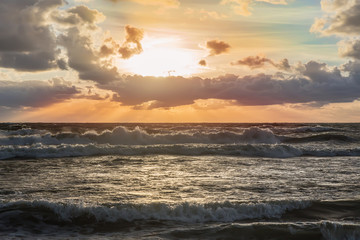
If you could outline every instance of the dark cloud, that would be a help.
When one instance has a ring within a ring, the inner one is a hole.
[[[349,78],[359,83],[360,85],[360,61],[350,61],[340,66],[341,71],[343,71],[349,74]]]
[[[143,50],[141,43],[142,38],[143,40],[144,34],[144,30],[140,29],[127,25],[128,26],[125,26],[126,35],[125,37],[125,41],[119,49],[118,51],[122,58],[127,59],[131,57],[136,54],[140,54]]]
[[[80,5],[67,9],[69,10],[60,10],[52,12],[51,16],[54,21],[61,24],[70,25],[85,25],[91,29],[96,29],[96,23],[101,22],[105,17],[103,14],[98,11],[94,9],[91,9],[86,6],[82,5]]]
[[[345,39],[339,43],[340,47],[339,51],[341,56],[346,57],[350,57],[356,59],[360,59],[360,42],[359,38],[360,30],[360,3],[358,0],[354,1],[348,0],[335,0],[331,1],[327,0],[321,0],[322,9],[327,13],[321,18],[316,19],[310,30],[312,32],[320,33],[323,35],[336,35]]]
[[[133,106],[138,109],[145,108],[173,107],[183,105],[191,104],[198,99],[211,99],[234,100],[240,105],[267,105],[293,103],[304,103],[317,102],[323,104],[338,102],[350,102],[360,98],[360,85],[358,79],[360,67],[350,63],[341,69],[347,73],[342,76],[341,71],[337,68],[331,69],[325,64],[314,62],[310,62],[302,66],[302,71],[299,76],[294,76],[290,78],[282,77],[278,75],[268,75],[262,74],[250,76],[240,77],[233,75],[227,75],[216,78],[206,79],[197,77],[189,78],[171,76],[158,78],[156,77],[128,76],[121,80],[99,85],[100,88],[111,90],[116,93],[113,97],[113,101],[118,101],[125,105]]]
[[[144,35],[143,30],[129,26],[125,26],[126,38],[124,44],[121,46],[114,41],[111,37],[105,40],[102,46],[98,49],[94,46],[93,38],[94,30],[97,30],[97,24],[105,18],[103,14],[95,10],[82,5],[72,7],[67,9],[59,6],[65,6],[64,0],[29,0],[25,1],[17,0],[0,0],[0,67],[11,68],[21,71],[42,71],[57,68],[64,70],[71,68],[77,71],[81,80],[90,80],[100,83],[104,83],[119,79],[118,69],[111,63],[111,57],[120,54],[124,58],[130,58],[132,55],[142,53],[141,41]]]
[[[227,53],[231,47],[229,44],[222,41],[215,40],[211,40],[206,42],[206,47],[209,51],[211,57],[212,56],[219,55],[223,53]]]
[[[92,9],[90,9],[87,7],[83,5],[79,5],[81,6],[76,6],[72,8],[69,9],[68,12],[71,13],[75,14],[81,18],[82,20],[83,21],[88,23],[93,24],[97,22],[104,17],[101,13],[96,10]]]
[[[274,67],[279,68],[277,69],[287,71],[291,69],[291,65],[289,63],[288,59],[285,58],[283,59],[279,62],[277,63],[272,62],[274,63],[272,63]]]
[[[104,45],[101,46],[100,51],[100,55],[103,56],[107,56],[112,55],[116,52],[113,50],[115,50],[114,48],[110,46],[109,48],[109,46],[104,44]]]
[[[66,28],[62,31],[64,32],[58,36],[57,43],[65,48],[67,53],[67,64],[60,62],[59,66],[63,68],[68,66],[78,72],[80,80],[90,80],[100,84],[104,84],[108,82],[115,81],[120,79],[118,69],[111,63],[111,57],[116,55],[121,54],[122,58],[130,58],[132,55],[142,53],[141,41],[144,35],[143,30],[130,26],[125,26],[126,36],[125,40],[121,47],[112,37],[106,38],[98,50],[94,45],[92,35],[93,31],[97,28],[96,24],[104,18],[102,14],[85,6],[77,6],[64,11],[58,10],[52,14],[52,18],[56,20],[58,23],[65,24]]]
[[[347,34],[354,35],[352,34],[358,35],[360,32],[360,2],[356,1],[345,1],[345,5],[341,5],[337,8],[335,8],[336,13],[331,19],[327,20],[327,24],[328,24],[327,28],[323,29],[324,32],[328,34]]]
[[[151,101],[157,101],[156,106],[166,107],[190,104],[192,103],[194,99],[197,99],[200,93],[202,81],[200,78],[192,78],[188,79],[181,77],[170,76],[161,78],[155,77],[131,76],[127,76],[121,81],[114,81],[105,85],[98,85],[99,88],[111,90],[117,94],[113,97],[115,101],[118,101],[125,105],[133,105],[131,106],[139,105]]]
[[[29,0],[25,1],[17,0],[0,0],[0,67],[11,68],[21,71],[43,71],[57,67],[57,57],[58,53],[55,36],[52,31],[50,23],[46,19],[46,15],[53,10],[63,4],[63,0]]]
[[[270,62],[268,61],[272,61],[271,60],[264,57],[256,56],[250,56],[240,60],[239,60],[236,62],[232,63],[232,65],[245,65],[251,68],[252,69],[256,68],[260,68],[264,67],[265,63]]]
[[[290,70],[291,67],[289,63],[288,59],[284,59],[277,63],[270,59],[265,57],[259,56],[250,56],[246,57],[241,60],[231,63],[233,65],[242,65],[247,66],[252,69],[261,68],[263,68],[265,65],[267,63],[280,70]]]
[[[95,49],[94,49],[92,40],[90,36],[83,35],[81,31],[78,27],[73,27],[68,29],[66,33],[59,36],[59,43],[66,48],[68,57],[68,65],[79,73],[79,78],[85,80],[91,80],[100,83],[104,83],[118,79],[118,73],[117,68],[111,65],[102,62],[100,57]]]
[[[19,82],[11,81],[0,81],[0,106],[5,107],[15,108],[24,107],[41,107],[49,105],[66,100],[72,98],[76,94],[80,93],[78,89],[70,83],[58,78],[55,78],[49,81],[23,81]]]
[[[198,64],[202,66],[206,66],[207,64],[208,63],[204,60],[200,60]]]
[[[52,13],[52,17],[57,23],[64,24],[65,28],[62,30],[62,34],[58,35],[57,40],[57,44],[65,48],[68,60],[61,60],[57,63],[61,69],[69,67],[77,71],[81,80],[91,80],[100,83],[104,83],[118,79],[118,69],[112,65],[109,59],[106,59],[107,56],[114,54],[115,50],[113,48],[119,46],[110,38],[106,39],[103,46],[99,50],[94,47],[92,35],[97,28],[96,24],[104,19],[103,14],[97,11],[81,5],[64,10],[58,10]]]
[[[106,39],[105,40],[103,44],[100,49],[100,55],[103,56],[107,56],[111,55],[116,54],[117,49],[121,48],[120,47],[118,43],[116,43],[116,41],[112,38],[110,37]]]
[[[66,61],[63,59],[59,59],[58,61],[57,59],[57,64],[60,69],[63,70],[68,70],[68,66]]]
[[[25,1],[15,0],[5,0],[0,2],[0,67],[11,68],[21,71],[39,71],[48,70],[57,67],[65,71],[69,67],[79,72],[80,79],[102,82],[110,81],[117,78],[118,73],[116,67],[111,66],[108,61],[101,59],[106,49],[101,49],[101,53],[94,48],[91,33],[97,28],[96,24],[104,19],[104,15],[96,10],[81,5],[65,9],[58,8],[64,5],[64,0],[29,0]],[[65,58],[60,51],[60,46],[65,47],[67,54]],[[57,29],[60,28],[62,35],[55,34],[55,30]]]
[[[70,14],[69,12],[65,11],[54,11],[51,15],[52,20],[57,23],[67,25],[75,25],[80,24],[81,20],[80,17],[75,14]]]
[[[360,41],[358,38],[357,40],[353,40],[345,41],[340,42],[340,48],[339,52],[342,57],[350,57],[355,59],[360,60]]]
[[[57,62],[55,58],[54,52],[42,51],[31,52],[33,53],[10,52],[5,52],[0,54],[0,66],[6,68],[11,68],[15,69],[19,71],[43,71],[48,70],[57,66]]]

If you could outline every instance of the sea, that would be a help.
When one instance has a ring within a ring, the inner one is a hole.
[[[360,124],[226,124],[180,124],[50,123],[0,123],[0,239],[202,239],[287,240],[300,239],[351,240],[360,239]]]

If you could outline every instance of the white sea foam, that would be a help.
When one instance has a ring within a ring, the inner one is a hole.
[[[39,143],[48,145],[73,144],[95,143],[100,144],[125,145],[140,145],[163,144],[199,143],[217,143],[221,144],[232,143],[264,143],[273,144],[281,142],[269,129],[262,129],[254,127],[247,129],[240,133],[229,131],[219,131],[215,133],[200,132],[190,133],[175,132],[164,134],[150,134],[138,127],[133,130],[120,126],[110,130],[106,130],[100,133],[93,131],[88,131],[83,134],[69,133],[61,133],[53,134],[44,130],[39,131],[28,129],[17,130],[17,131],[0,136],[0,145],[30,145]]]
[[[0,159],[19,158],[47,158],[104,155],[137,155],[160,154],[187,155],[225,155],[259,157],[271,157],[283,158],[303,156],[360,156],[360,148],[354,143],[358,140],[342,135],[331,135],[327,133],[303,137],[277,136],[270,129],[254,127],[246,128],[190,128],[171,131],[166,129],[148,132],[139,127],[129,128],[118,126],[111,130],[106,130],[99,132],[93,130],[72,132],[68,130],[59,132],[26,128],[13,131],[0,131]],[[342,144],[331,148],[323,144],[307,144],[313,142],[325,142],[330,141]],[[344,141],[348,143],[355,142],[351,145],[343,145]]]
[[[92,132],[87,132],[81,136],[91,140],[97,143],[122,144],[166,144],[189,143],[270,143],[272,144],[281,142],[269,129],[262,129],[254,127],[253,128],[245,129],[242,133],[238,133],[230,131],[220,131],[216,133],[197,132],[193,133],[188,133],[176,132],[168,134],[149,134],[137,126],[134,130],[130,130],[124,127],[116,127],[111,131],[107,130],[99,134]]]
[[[126,145],[94,144],[72,144],[50,145],[44,145],[39,143],[29,146],[0,146],[0,159],[21,158],[47,158],[70,157],[84,156],[107,155],[147,155],[154,154],[187,155],[192,155],[196,156],[203,155],[220,155],[237,156],[270,157],[286,158],[300,156],[303,154],[301,150],[295,148],[287,145],[266,145],[262,144],[254,145],[248,144],[242,145],[230,144],[213,144],[209,145],[203,144],[175,144],[166,145],[162,144],[154,145],[134,145],[130,146]]]
[[[125,220],[125,221],[146,220],[156,220],[173,221],[193,223],[214,222],[231,222],[241,220],[271,218],[279,218],[287,211],[306,208],[312,204],[307,201],[282,201],[271,203],[247,203],[237,204],[228,202],[203,204],[189,203],[169,204],[161,203],[139,204],[135,205],[131,204],[119,204],[111,207],[99,206],[87,206],[83,204],[71,204],[57,203],[45,201],[19,201],[0,204],[0,208],[4,213],[6,209],[30,210],[41,213],[50,210],[56,215],[59,220],[70,222],[82,217],[91,218],[98,222],[115,222]]]
[[[295,147],[290,145],[282,144],[193,144],[167,144],[145,145],[122,145],[100,144],[74,144],[44,145],[38,142],[37,144],[21,146],[0,146],[0,159],[21,158],[48,158],[71,157],[87,156],[108,155],[122,155],[126,156],[139,155],[151,155],[155,154],[166,155],[184,155],[189,156],[216,155],[233,156],[256,157],[281,158],[285,158],[305,156],[330,157],[335,156],[360,156],[360,148],[329,149],[331,148],[321,149]]]
[[[311,132],[315,133],[326,132],[331,132],[336,131],[334,132],[342,131],[342,129],[331,127],[329,127],[318,125],[314,126],[305,126],[293,128],[286,128],[282,127],[280,128],[276,128],[277,131],[283,131],[295,133]]]

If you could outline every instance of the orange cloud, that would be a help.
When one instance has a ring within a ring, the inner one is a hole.
[[[233,65],[242,65],[247,66],[252,69],[264,67],[266,63],[267,63],[280,70],[290,70],[291,68],[288,59],[285,58],[281,60],[281,61],[277,63],[275,62],[271,59],[261,56],[250,56],[246,57],[241,60],[231,63]]]
[[[125,41],[122,45],[118,51],[122,56],[122,58],[127,59],[136,54],[140,54],[143,50],[141,43],[142,38],[143,40],[144,34],[144,30],[140,29],[127,25],[125,28],[126,33],[126,37]]]
[[[229,52],[229,50],[231,47],[228,43],[221,41],[216,40],[206,41],[206,47],[209,51],[210,52],[210,56],[220,55],[220,54]]]
[[[200,60],[198,64],[202,66],[206,66],[207,64],[208,63],[204,60]]]

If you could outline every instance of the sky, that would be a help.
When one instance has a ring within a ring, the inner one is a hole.
[[[360,122],[360,1],[354,0],[132,0],[0,0],[0,122]]]

